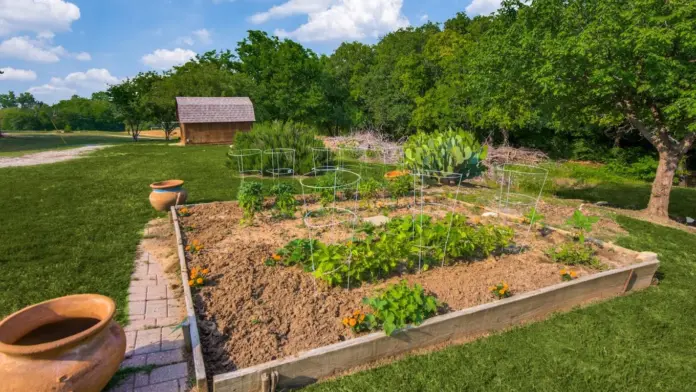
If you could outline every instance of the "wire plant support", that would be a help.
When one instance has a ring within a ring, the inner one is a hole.
[[[234,150],[232,145],[230,150],[227,155],[237,164],[237,174],[239,178],[243,179],[250,176],[256,176],[260,177],[263,176],[262,159],[262,150],[258,149],[246,149]]]
[[[459,173],[423,170],[411,174],[413,181],[413,202],[411,206],[414,232],[414,238],[418,234],[418,243],[416,247],[418,251],[418,271],[423,271],[424,263],[440,259],[441,266],[445,265],[448,245],[456,207],[456,200],[458,199],[463,175]],[[446,224],[447,231],[444,237],[444,241],[440,238],[433,239],[424,237],[426,223],[425,218],[425,213],[429,213],[436,218],[443,218],[449,220]]]
[[[529,219],[530,223],[529,230],[531,230],[537,211],[538,204],[541,197],[546,183],[548,179],[548,170],[538,166],[519,164],[506,164],[496,167],[496,180],[500,186],[498,197],[498,211],[507,213],[512,212],[524,215],[526,211],[530,213]]]
[[[265,169],[266,173],[271,175],[274,180],[280,177],[294,177],[295,173],[295,160],[296,150],[288,148],[274,148],[272,149],[268,149],[263,152],[265,157],[264,162],[266,162],[266,159],[270,159],[270,167]]]
[[[356,213],[358,206],[358,192],[361,176],[357,173],[345,169],[337,168],[337,169],[319,171],[315,179],[303,178],[299,179],[302,190],[302,196],[304,204],[303,222],[308,231],[311,255],[312,269],[316,284],[315,241],[321,236],[326,236],[336,243],[336,239],[349,243],[345,261],[333,271],[322,271],[322,274],[329,274],[347,266],[346,288],[350,289],[350,275],[353,246],[355,242],[355,229],[360,219]],[[316,209],[315,200],[318,196],[321,206]]]
[[[337,167],[333,151],[328,148],[311,148],[312,156],[312,174],[317,175],[324,172],[337,169]]]

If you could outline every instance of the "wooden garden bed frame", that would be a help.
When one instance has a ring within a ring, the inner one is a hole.
[[[507,298],[434,317],[426,320],[423,324],[396,332],[391,336],[378,332],[231,372],[213,376],[213,392],[272,392],[279,388],[297,388],[375,361],[393,356],[450,342],[459,342],[468,340],[524,323],[542,320],[552,313],[569,310],[575,307],[612,298],[649,287],[659,266],[659,261],[655,253],[647,252],[640,253],[609,243],[602,243],[604,247],[636,258],[636,264],[583,277]],[[209,392],[191,292],[187,284],[188,273],[177,211],[172,206],[171,213],[175,231],[185,297],[188,322],[184,331],[188,349],[193,355],[196,384],[200,392]],[[508,219],[520,220],[518,216],[504,215]],[[566,231],[553,229],[563,234],[571,235]]]

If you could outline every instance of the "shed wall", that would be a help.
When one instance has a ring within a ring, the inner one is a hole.
[[[253,122],[227,122],[225,123],[193,123],[181,124],[183,144],[231,144],[234,139],[234,135],[238,132],[245,132],[251,130]]]

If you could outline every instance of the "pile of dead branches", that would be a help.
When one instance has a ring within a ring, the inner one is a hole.
[[[537,165],[548,161],[549,159],[548,155],[539,150],[524,148],[520,148],[505,146],[494,147],[489,145],[489,151],[488,156],[485,162],[487,166],[497,166],[505,164],[514,164]]]

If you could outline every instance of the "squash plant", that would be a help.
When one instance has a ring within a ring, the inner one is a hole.
[[[390,286],[384,291],[374,297],[363,299],[363,303],[371,307],[374,313],[368,316],[368,324],[374,328],[378,326],[382,327],[387,335],[391,335],[395,330],[403,328],[410,324],[419,325],[426,319],[436,314],[440,305],[436,297],[426,294],[422,286],[416,284],[411,288],[405,280],[397,284]]]
[[[456,130],[450,128],[448,130],[427,134],[419,132],[408,139],[404,146],[405,162],[408,169],[414,172],[430,171],[437,175],[445,172],[462,174],[464,179],[478,176],[483,170],[481,162],[487,158],[489,148],[480,144],[472,133],[464,131],[460,129]]]

